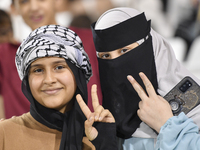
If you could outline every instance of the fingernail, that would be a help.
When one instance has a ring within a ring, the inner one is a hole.
[[[93,119],[93,117],[90,117],[89,119],[90,123]]]
[[[99,121],[103,120],[102,119],[102,117],[99,117]]]
[[[127,76],[127,77],[129,81],[133,81],[134,80],[132,76],[130,75]]]
[[[99,117],[95,116],[95,120],[98,120],[98,118]]]
[[[143,72],[141,72],[138,74],[142,77],[143,76]]]

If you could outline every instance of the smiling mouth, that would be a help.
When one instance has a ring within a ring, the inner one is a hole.
[[[62,90],[62,88],[59,88],[55,89],[43,90],[41,91],[48,95],[53,95],[57,93]]]
[[[32,16],[31,19],[33,22],[39,22],[44,18],[41,16]]]

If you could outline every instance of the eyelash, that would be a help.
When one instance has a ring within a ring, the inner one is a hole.
[[[103,54],[99,57],[102,58],[107,58],[111,55],[109,54]],[[106,57],[106,55],[107,55],[107,56]]]
[[[111,55],[107,53],[103,54],[102,55],[101,53],[100,58],[107,58]],[[127,48],[123,48],[125,49],[121,49],[120,52],[121,53],[125,53],[129,51],[129,49]],[[106,57],[106,55],[107,55],[107,56]]]
[[[129,49],[125,48],[127,49],[124,48],[123,50],[122,48],[120,52],[125,51],[123,53],[127,52]]]
[[[41,72],[43,70],[41,69],[34,69],[33,72],[36,73]],[[39,72],[39,70],[40,70],[40,71]]]
[[[55,68],[55,70],[60,70],[67,67],[64,66],[62,65],[57,65]],[[43,71],[43,69],[41,68],[37,68],[32,71],[35,73],[39,73]]]
[[[56,67],[54,68],[59,70],[65,68],[63,65],[57,65],[59,66]]]

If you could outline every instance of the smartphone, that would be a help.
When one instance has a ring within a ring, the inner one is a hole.
[[[165,98],[169,103],[171,107],[172,111],[174,115],[175,116],[179,115],[182,111],[183,112],[186,114],[195,107],[199,104],[200,104],[200,87],[191,77],[187,76],[181,80],[177,85],[164,96],[164,100]]]

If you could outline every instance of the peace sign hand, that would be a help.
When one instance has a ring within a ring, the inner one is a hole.
[[[89,140],[91,141],[95,139],[97,137],[98,133],[98,132],[95,127],[92,126],[94,122],[98,122],[113,123],[115,122],[115,120],[113,116],[109,110],[103,108],[99,103],[98,97],[97,94],[97,86],[94,84],[91,89],[92,103],[94,111],[95,112],[91,112],[91,111],[85,103],[82,98],[80,94],[79,93],[76,97],[77,101],[78,102],[80,107],[87,119],[85,122],[85,133]]]
[[[146,95],[146,92],[144,90],[132,76],[129,76],[127,77],[131,84],[138,94],[141,99],[141,100],[139,103],[139,108],[137,112],[138,115],[142,121],[146,123],[151,127],[157,131],[159,134],[160,129],[165,123],[169,118],[173,117],[173,116],[170,105],[169,104],[164,98],[156,94],[156,93],[153,86],[149,80],[143,72],[139,73],[139,74],[145,86],[147,93]]]

